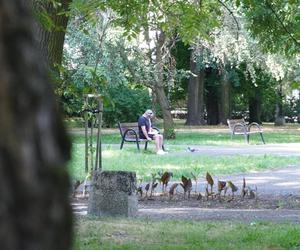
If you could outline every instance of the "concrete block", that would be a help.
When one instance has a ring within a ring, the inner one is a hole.
[[[93,174],[92,186],[89,198],[88,209],[88,214],[98,216],[118,216],[133,217],[137,214],[138,206],[137,197],[135,193],[136,181],[136,175],[134,172],[120,171],[95,171]]]

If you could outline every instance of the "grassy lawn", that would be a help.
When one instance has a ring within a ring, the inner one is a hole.
[[[194,130],[185,130],[176,132],[176,140],[165,140],[166,145],[241,145],[245,145],[245,140],[243,136],[235,135],[231,141],[230,134],[223,131],[217,132],[213,132],[205,131],[205,132]],[[278,143],[300,143],[300,128],[299,131],[295,130],[271,131],[264,133],[264,137],[267,144]],[[108,133],[104,131],[102,138],[102,142],[105,144],[120,144],[120,135],[117,131],[109,132]],[[259,134],[255,134],[250,136],[250,144],[261,144],[261,140]],[[85,141],[84,135],[73,135],[72,139],[74,143],[84,143]]]
[[[262,170],[299,164],[300,157],[286,157],[266,155],[262,156],[241,156],[237,155],[233,156],[202,156],[195,154],[187,154],[185,153],[188,146],[206,145],[223,146],[233,146],[246,145],[243,136],[236,136],[231,140],[226,127],[213,127],[185,128],[185,129],[178,127],[176,140],[167,140],[165,143],[171,154],[163,157],[157,157],[154,153],[154,146],[152,142],[147,151],[142,150],[138,152],[133,143],[125,143],[123,151],[119,150],[120,140],[120,136],[117,130],[104,130],[102,135],[103,151],[103,170],[118,170],[135,171],[139,177],[146,181],[150,179],[151,173],[155,173],[158,171],[172,171],[174,174],[174,179],[178,179],[183,175],[190,176],[192,171],[195,174],[203,175],[208,171],[215,175],[223,175],[228,174]],[[70,172],[73,178],[82,180],[85,176],[84,169],[84,146],[85,140],[82,134],[73,134],[71,138],[73,143],[72,159],[69,165]],[[264,133],[265,139],[268,144],[277,143],[287,143],[300,142],[300,125],[294,125],[281,129],[267,128],[268,130]],[[260,138],[257,134],[250,137],[250,144],[261,144]]]
[[[163,221],[155,221],[148,219],[135,219],[113,218],[77,217],[75,221],[75,231],[74,250],[123,249],[171,249],[228,249],[233,250],[246,249],[284,249],[295,250],[300,249],[300,225],[288,223],[254,222],[250,223],[230,222]],[[149,146],[149,150],[137,152],[135,146],[126,144],[123,150],[119,150],[120,138],[117,130],[104,130],[102,138],[103,148],[103,170],[118,170],[135,171],[137,175],[145,181],[151,179],[151,174],[160,171],[172,171],[174,175],[173,179],[179,179],[183,175],[190,176],[191,172],[203,177],[207,170],[214,175],[222,175],[263,170],[272,168],[285,167],[291,165],[299,165],[300,157],[287,157],[267,155],[242,156],[238,155],[224,156],[203,156],[196,154],[185,154],[187,146],[208,145],[230,146],[245,145],[244,138],[237,136],[231,141],[227,130],[218,131],[218,127],[209,129],[205,128],[185,128],[179,124],[177,128],[177,139],[165,142],[171,153],[162,157],[155,156],[153,144]],[[72,134],[72,140],[73,144],[72,159],[69,165],[70,173],[74,179],[84,179],[85,175],[84,170],[84,136]],[[275,143],[285,143],[300,142],[300,128],[296,127],[276,130],[271,129],[265,133],[265,139],[268,144]],[[261,144],[259,136],[254,136],[250,139],[252,144]]]
[[[288,249],[292,250],[300,249],[300,226],[295,224],[281,223],[254,222],[250,223],[224,222],[205,222],[183,221],[159,221],[130,219],[102,219],[85,217],[76,220],[75,231],[75,239],[74,250],[117,249],[198,249],[228,249],[232,250],[249,249]]]
[[[229,130],[227,126],[184,126],[184,120],[175,120],[176,140],[167,140],[166,145],[178,145],[182,144],[187,145],[237,145],[245,143],[244,137],[235,135],[231,141]],[[271,124],[263,124],[265,142],[269,144],[276,143],[300,143],[300,124],[290,124],[280,127],[276,127]],[[111,129],[102,129],[102,140],[104,144],[120,144],[120,137],[119,130],[115,128]],[[72,139],[74,143],[84,143],[84,136],[82,132],[81,134],[73,135]],[[261,144],[261,140],[258,134],[250,135],[250,144]],[[160,120],[157,125],[162,130],[162,125]],[[80,129],[83,133],[83,128]]]
[[[150,180],[151,176],[151,173],[156,173],[159,171],[172,171],[174,175],[174,179],[180,179],[182,174],[190,177],[191,173],[203,175],[208,171],[214,175],[221,175],[269,169],[299,164],[300,158],[295,156],[291,157],[274,156],[270,155],[254,156],[222,156],[218,157],[214,156],[203,156],[196,154],[188,154],[184,153],[185,149],[182,148],[182,155],[179,150],[177,155],[171,154],[160,157],[154,154],[153,149],[138,152],[134,147],[127,148],[121,151],[116,144],[116,146],[105,146],[102,153],[103,159],[103,170],[113,170],[136,171],[138,178],[145,180]],[[85,175],[84,170],[84,144],[73,144],[73,158],[69,165],[72,176],[76,179],[83,179]]]

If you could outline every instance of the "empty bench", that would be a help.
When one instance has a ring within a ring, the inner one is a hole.
[[[148,140],[146,139],[140,139],[139,136],[138,124],[137,122],[133,123],[122,123],[118,122],[118,125],[121,137],[121,142],[120,149],[122,149],[124,144],[124,142],[136,143],[137,149],[140,150],[140,142],[144,142],[145,144],[145,145],[144,149],[147,150],[148,142]],[[159,132],[159,130],[157,128],[153,127],[152,128]]]
[[[249,143],[249,138],[251,134],[254,134],[259,133],[263,144],[265,144],[265,141],[263,135],[263,131],[261,127],[258,123],[252,122],[254,123],[247,124],[244,119],[227,119],[227,121],[230,131],[232,140],[233,135],[244,135],[246,143]]]

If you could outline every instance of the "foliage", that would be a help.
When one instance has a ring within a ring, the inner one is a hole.
[[[242,111],[249,110],[249,98],[258,98],[261,104],[262,111],[262,115],[261,119],[264,121],[273,121],[275,112],[275,104],[277,99],[276,90],[276,80],[269,74],[263,70],[259,68],[254,68],[255,79],[254,83],[249,76],[245,75],[245,72],[247,72],[246,65],[242,64],[237,68],[235,70],[235,76],[238,80],[235,81],[238,83],[233,89],[234,94],[235,93],[233,105],[233,112],[237,113]]]
[[[109,87],[108,91],[109,95],[113,97],[112,102],[113,100],[114,106],[111,105],[105,108],[103,116],[104,122],[104,126],[112,127],[115,126],[117,122],[133,122],[137,121],[138,117],[143,114],[145,110],[151,106],[151,102],[149,92],[143,88],[132,88],[127,85],[122,84],[120,85],[114,85]]]
[[[218,8],[219,6],[218,1],[215,0],[206,2],[175,1],[171,2],[169,0],[149,1],[138,0],[134,1],[109,1],[91,0],[87,1],[79,0],[74,0],[72,7],[74,10],[78,10],[89,15],[97,9],[106,10],[110,8],[118,14],[115,20],[115,24],[125,28],[125,35],[132,37],[137,37],[140,33],[141,30],[148,26],[151,30],[155,29],[164,31],[170,38],[175,30],[184,41],[190,41],[200,35],[205,38],[209,39],[209,31],[213,28],[219,25],[218,17],[220,13]]]
[[[247,19],[247,25],[253,37],[257,38],[264,49],[273,53],[281,53],[290,56],[299,54],[300,48],[300,32],[299,34],[300,26],[299,1],[295,0],[284,1],[280,0],[256,0],[252,1],[246,0],[239,0],[235,2],[240,6],[240,10],[244,13]]]
[[[294,96],[290,98],[286,98],[284,101],[283,106],[284,111],[282,112],[284,113],[286,118],[286,122],[290,122],[292,123],[296,122],[300,123],[300,99],[296,99]]]
[[[59,0],[34,0],[32,4],[33,8],[33,14],[36,19],[43,27],[44,28],[49,31],[59,31],[63,28],[62,27],[56,26],[56,24],[53,19],[53,14],[57,15],[57,16],[61,15],[66,14],[66,10],[64,6],[66,4],[62,2],[64,1]],[[50,9],[55,10],[53,13],[49,13],[49,9],[48,11],[47,8],[52,8]]]
[[[85,28],[82,28],[82,20],[78,17],[73,18],[70,23],[66,37],[64,59],[64,67],[61,68],[62,83],[55,89],[58,95],[66,113],[70,115],[80,115],[83,103],[83,94],[88,93],[100,93],[104,98],[104,110],[108,109],[116,111],[114,104],[114,97],[110,95],[113,89],[128,83],[128,79],[126,76],[125,69],[120,58],[118,51],[113,41],[118,35],[110,33],[109,14],[102,13],[97,15],[98,22],[91,24],[85,22]],[[109,114],[107,124],[112,125],[112,116]],[[128,86],[127,93],[131,96],[132,90]],[[104,116],[104,122],[106,122],[106,116]],[[120,111],[115,113],[122,113]]]
[[[118,14],[117,23],[125,28],[128,35],[133,36],[137,36],[146,23],[151,13],[156,26],[166,32],[171,29],[176,30],[181,38],[186,42],[192,42],[196,37],[209,38],[209,32],[214,28],[218,26],[221,20],[221,7],[225,7],[226,11],[232,16],[236,15],[236,9],[241,15],[246,17],[246,24],[253,37],[258,38],[261,44],[267,51],[283,53],[287,55],[294,55],[299,53],[299,28],[300,24],[299,9],[299,2],[295,0],[284,1],[278,0],[271,1],[267,0],[226,0],[225,2],[217,1],[171,1],[166,0],[152,1],[145,1],[141,0],[133,1],[123,1],[77,0],[73,0],[72,10],[79,10],[89,16],[96,9],[106,9],[111,8]]]
[[[275,105],[277,101],[277,88],[283,88],[285,93],[289,92],[290,87],[298,82],[300,68],[297,57],[287,59],[278,54],[271,54],[263,52],[259,46],[258,42],[252,38],[246,28],[247,23],[245,17],[239,12],[233,11],[230,16],[227,10],[223,13],[223,18],[222,26],[213,33],[214,41],[209,43],[199,40],[199,46],[205,47],[202,53],[198,53],[198,63],[199,67],[206,67],[205,86],[208,94],[211,90],[218,92],[222,75],[219,73],[228,74],[232,87],[232,111],[235,116],[237,113],[246,112],[250,109],[249,100],[255,98],[262,107],[261,119],[265,121],[274,121]]]
[[[143,64],[139,64],[139,69],[143,68],[142,70],[138,70],[130,64],[132,60],[128,60],[129,70],[135,81],[143,84],[151,88],[156,95],[156,100],[160,105],[164,120],[164,136],[170,138],[175,136],[173,129],[173,120],[170,112],[169,101],[163,87],[169,86],[173,84],[175,74],[174,65],[170,56],[170,49],[176,42],[178,36],[185,42],[190,41],[201,35],[205,39],[209,39],[210,30],[219,25],[219,9],[215,0],[207,2],[191,2],[175,1],[171,2],[166,0],[152,1],[138,1],[125,2],[115,1],[98,1],[98,8],[102,10],[110,8],[117,14],[113,23],[124,28],[126,36],[130,39],[136,38],[139,42],[138,46],[139,52],[144,58]],[[127,59],[129,58],[138,61],[130,54],[123,53],[123,57]],[[147,71],[151,74],[142,74],[145,66],[149,66]],[[83,5],[83,1],[75,1],[74,6],[78,3]],[[88,1],[87,5],[92,3],[92,1]]]
[[[172,49],[171,52],[173,58],[175,59],[177,72],[179,73],[175,79],[174,84],[171,88],[168,89],[169,98],[172,106],[174,109],[176,106],[180,107],[184,107],[186,104],[186,95],[188,87],[188,81],[189,75],[188,71],[190,67],[190,46],[185,44],[181,41],[178,41]]]
[[[211,54],[209,61],[205,62],[208,67],[215,65],[214,78],[212,74],[208,80],[212,86],[218,86],[218,71],[225,67],[235,88],[240,88],[235,93],[234,100],[239,100],[239,106],[246,110],[246,98],[253,94],[253,90],[257,90],[256,85],[261,86],[262,94],[263,119],[269,121],[273,119],[274,109],[266,108],[274,105],[276,99],[273,94],[277,84],[272,77],[286,85],[285,89],[290,85],[297,86],[299,79],[299,59],[292,58],[288,60],[279,55],[270,55],[261,51],[259,44],[267,51],[276,52],[287,55],[297,55],[297,47],[294,42],[298,35],[297,30],[299,19],[296,9],[296,1],[281,2],[275,1],[226,1],[227,6],[219,1],[199,1],[189,2],[160,0],[156,1],[121,1],[79,0],[73,0],[71,12],[76,18],[70,26],[70,33],[75,39],[68,41],[70,53],[73,57],[68,65],[73,79],[76,79],[76,86],[81,85],[79,89],[86,91],[100,91],[107,94],[107,85],[119,82],[126,83],[142,83],[138,80],[129,78],[123,61],[118,57],[118,50],[111,38],[117,33],[118,40],[122,32],[141,47],[133,53],[124,53],[134,61],[135,71],[145,83],[157,78],[156,71],[156,65],[149,65],[156,55],[153,45],[148,51],[144,42],[152,36],[141,38],[141,34],[147,32],[163,31],[168,38],[179,37],[185,43],[195,44],[200,43],[208,48]],[[169,72],[168,56],[166,52],[164,64],[164,73],[165,89],[168,93],[168,99],[175,103],[179,100],[185,101],[185,96],[187,83],[186,76],[187,68],[177,59],[177,71],[174,83],[170,84],[168,80],[173,72]],[[65,83],[63,91],[65,95],[62,99],[66,107],[75,105],[74,98],[76,91]],[[183,44],[186,50],[177,51],[175,55],[179,60],[182,53],[184,59],[188,53],[187,46]],[[264,89],[267,79],[261,79],[262,74],[266,76],[271,74],[270,81],[267,89]],[[112,15],[105,19],[103,10],[107,12],[115,11]],[[110,22],[110,28],[105,32],[105,22]],[[291,45],[288,52],[284,52],[283,46],[287,47]],[[239,70],[241,64],[246,65],[245,69]],[[103,34],[106,42],[100,43]],[[241,72],[247,81],[242,81]],[[261,22],[266,19],[270,22]],[[120,25],[123,29],[116,28]],[[153,55],[149,59],[149,53]],[[258,70],[264,72],[258,74]],[[76,70],[72,68],[75,64]],[[252,37],[257,38],[259,42]]]

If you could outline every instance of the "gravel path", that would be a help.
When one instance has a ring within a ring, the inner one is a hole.
[[[263,155],[268,154],[286,156],[300,156],[300,143],[284,143],[282,144],[267,144],[253,145],[231,146],[226,147],[220,146],[201,146],[197,145],[193,146],[189,146],[192,151],[191,153],[188,149],[184,152],[182,154],[201,155],[210,155],[214,156],[231,155]]]
[[[247,222],[264,221],[272,221],[300,223],[300,165],[298,166],[293,166],[282,169],[270,170],[262,172],[243,174],[244,175],[223,176],[219,179],[227,180],[231,180],[238,186],[242,186],[242,178],[245,177],[248,185],[252,186],[256,185],[258,192],[258,198],[263,197],[271,200],[269,208],[268,206],[230,207],[226,203],[222,203],[226,206],[219,206],[203,207],[203,202],[198,201],[184,202],[174,202],[171,204],[167,202],[156,202],[148,201],[139,203],[138,217],[156,220],[172,219],[181,220],[197,220],[201,221],[205,220],[214,221],[230,220]],[[87,207],[87,200],[78,200],[72,204],[75,215],[86,215]],[[280,204],[284,203],[290,197],[296,197],[292,206],[285,206],[281,207]],[[200,181],[200,187],[204,185],[204,180]],[[264,204],[269,202],[262,201],[261,203]]]
[[[154,208],[156,209],[149,208],[145,208],[139,209],[139,218],[147,218],[157,220],[182,220],[205,221],[234,221],[245,222],[266,221],[283,222],[287,222],[300,223],[300,210],[282,209],[275,210],[273,209],[226,209],[204,208],[189,208],[180,207],[178,208]]]
[[[300,195],[300,162],[298,166],[292,166],[285,168],[273,170],[269,170],[261,172],[250,173],[219,177],[219,179],[227,180],[231,180],[235,184],[238,186],[242,186],[243,178],[245,177],[247,185],[253,186],[257,186],[259,193],[268,194],[278,194],[285,195],[287,194]]]

